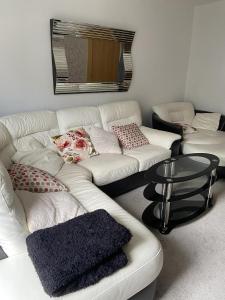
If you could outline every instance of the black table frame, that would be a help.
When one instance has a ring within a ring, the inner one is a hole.
[[[146,226],[157,228],[163,234],[168,234],[172,229],[178,225],[191,220],[195,218],[207,210],[212,207],[213,193],[212,186],[216,179],[216,172],[219,162],[219,158],[215,155],[203,153],[198,153],[194,154],[180,155],[160,162],[151,167],[147,172],[145,176],[149,183],[149,184],[144,191],[145,198],[154,202],[148,206],[143,213],[142,218]],[[209,165],[204,170],[195,173],[189,176],[181,177],[173,177],[174,167],[177,160],[186,157],[199,157],[209,159]],[[181,195],[173,195],[173,184],[196,179],[203,176],[207,176],[207,182],[201,186],[194,190],[189,191]],[[205,201],[187,200],[187,199],[200,193]],[[176,219],[175,215],[178,213],[186,212],[188,211],[192,213],[185,217]],[[163,165],[167,173],[161,176],[157,173],[158,168]],[[157,184],[162,184],[162,194],[158,194],[155,189]],[[159,211],[158,216],[154,215],[157,208]],[[184,206],[184,201],[189,206]]]

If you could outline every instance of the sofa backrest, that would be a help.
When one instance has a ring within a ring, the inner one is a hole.
[[[49,136],[53,136],[58,134],[63,133],[69,129],[80,127],[84,127],[94,126],[102,128],[110,132],[112,125],[122,125],[134,122],[141,127],[142,123],[141,113],[137,101],[123,101],[121,102],[116,102],[98,106],[78,107],[59,110],[55,112],[53,111],[41,111],[20,113],[3,117],[0,118],[0,159],[4,164],[6,168],[9,168],[11,163],[11,157],[16,153],[15,141],[26,144],[28,140],[30,136],[29,143],[32,142],[31,137],[47,147],[50,143]]]
[[[25,137],[31,136],[35,139],[39,141],[46,146],[48,137],[45,133],[50,132],[50,134],[55,135],[59,133],[58,122],[56,117],[56,113],[51,111],[40,111],[36,112],[32,112],[20,113],[0,118],[0,159],[8,169],[10,165],[11,157],[15,154],[16,150],[14,146],[14,140],[22,142]]]
[[[101,117],[99,111],[98,107],[90,106],[88,107],[81,107],[71,108],[59,110],[56,112],[58,121],[58,125],[61,133],[63,133],[70,129],[81,127],[87,127],[91,126],[102,127]]]
[[[142,120],[141,113],[139,105],[136,101],[126,101],[122,102],[117,102],[106,104],[100,105],[99,108],[100,113],[104,130],[109,131],[113,130],[111,129],[113,125],[125,125],[133,122],[140,126],[142,125]]]
[[[188,102],[174,102],[170,103],[166,103],[158,105],[152,107],[152,111],[154,112],[163,120],[174,123],[181,123],[191,125],[195,114],[194,108],[192,103]]]

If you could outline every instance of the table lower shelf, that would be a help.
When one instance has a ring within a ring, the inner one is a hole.
[[[204,212],[207,208],[212,206],[212,199],[210,199],[208,207],[206,207],[206,201],[205,197],[202,197],[202,200],[192,200],[188,199],[176,201],[170,203],[170,210],[169,221],[167,225],[167,229],[163,228],[163,222],[161,218],[161,207],[162,203],[154,202],[147,207],[143,213],[142,218],[143,221],[146,226],[156,228],[163,234],[167,234],[176,226],[189,221],[195,218]]]

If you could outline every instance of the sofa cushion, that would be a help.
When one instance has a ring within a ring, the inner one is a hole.
[[[183,139],[184,142],[190,144],[206,144],[204,145],[213,144],[221,144],[225,143],[225,132],[221,131],[214,131],[202,129],[198,129],[196,132],[188,134],[184,134]]]
[[[112,126],[115,125],[115,126],[120,125],[126,125],[131,123],[135,123],[139,126],[141,126],[142,122],[141,113],[139,105],[136,101],[123,101],[125,102],[120,101],[122,102],[117,102],[101,105],[99,107],[100,112],[102,120],[103,128],[108,131],[112,131]]]
[[[64,163],[63,159],[56,153],[53,151],[49,149],[45,148],[41,149],[37,149],[32,151],[18,151],[12,156],[12,160],[14,163],[18,163],[34,167],[42,170],[45,171],[54,176],[58,173]]]
[[[191,125],[195,114],[193,105],[189,102],[173,102],[171,103],[166,103],[158,105],[153,106],[152,108],[153,112],[154,112],[162,119],[169,122],[180,123],[184,124]]]
[[[104,130],[104,129],[93,126],[88,130],[87,130],[90,136],[92,142],[95,148],[98,153],[113,153],[120,154],[123,152],[122,151],[120,147],[118,139],[115,134]]]
[[[46,172],[37,168],[30,166],[19,164],[13,164],[8,172],[9,172],[11,179],[13,183],[13,186],[15,190],[23,190],[33,192],[45,193],[46,192],[52,192],[67,191],[68,189],[58,180],[57,179]]]
[[[124,150],[124,154],[128,156],[132,157],[138,160],[139,162],[139,171],[143,171],[147,170],[153,165],[161,161],[162,160],[169,158],[171,155],[171,151],[168,149],[164,148],[160,146],[149,144],[150,145],[145,145],[141,147],[136,148],[129,150]]]
[[[208,130],[217,131],[217,130],[219,126],[221,115],[220,113],[197,113],[194,118],[192,123],[192,127],[197,128],[204,129]]]
[[[79,162],[79,165],[86,168],[92,173],[94,182],[96,185],[101,186],[105,185],[124,178],[138,172],[139,168],[138,161],[134,158],[129,157],[125,155],[117,154],[101,154],[86,160]]]
[[[76,185],[76,182],[91,181],[92,181],[92,174],[90,171],[83,167],[77,164],[64,164],[60,171],[59,172],[56,176],[59,180],[67,186],[71,193],[70,186]]]
[[[223,144],[196,144],[186,143],[182,143],[182,152],[183,154],[198,153],[207,153],[215,155],[220,159],[219,166],[225,166],[225,143]]]
[[[138,124],[132,123],[129,124],[120,126],[112,126],[112,129],[113,131],[117,136],[123,149],[131,149],[139,147],[145,145],[149,144],[149,142],[148,140],[141,131],[137,125]]]
[[[52,137],[52,141],[56,146],[59,152],[62,156],[65,162],[68,163],[76,163],[83,160],[98,154],[95,149],[92,143],[89,135],[86,131],[86,130],[82,128],[77,128],[79,129],[71,130],[62,135]]]
[[[38,230],[53,226],[66,221],[83,214],[87,212],[82,205],[69,193],[64,191],[55,193],[33,193],[26,191],[16,191],[17,196],[18,196],[22,203],[25,211],[28,228],[31,233]]]

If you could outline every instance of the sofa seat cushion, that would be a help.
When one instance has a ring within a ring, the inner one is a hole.
[[[111,276],[105,278],[98,283],[89,287],[68,295],[64,298],[70,300],[84,300],[88,299],[103,300],[121,300],[128,299],[148,285],[157,278],[161,270],[163,261],[163,255],[160,243],[154,235],[142,224],[96,187],[93,183],[86,179],[90,175],[88,171],[77,165],[67,165],[62,168],[58,174],[60,180],[69,187],[71,192],[88,211],[93,211],[97,209],[104,209],[111,214],[113,218],[131,231],[133,238],[124,249],[129,261],[128,265]],[[33,299],[35,290],[35,299],[42,300],[50,299],[48,295],[44,292],[39,279],[35,271],[31,261],[27,254],[26,254],[0,261],[0,281],[4,288],[0,290],[0,298],[6,300],[16,300]],[[73,179],[70,174],[73,174]]]
[[[144,171],[148,169],[153,165],[157,163],[162,160],[169,158],[171,155],[171,151],[168,149],[164,148],[160,146],[149,144],[150,145],[145,145],[140,147],[129,150],[124,150],[124,154],[128,156],[132,157],[138,160],[139,162],[139,171]]]
[[[94,182],[97,186],[102,186],[113,182],[127,177],[139,171],[139,165],[138,161],[134,158],[119,154],[110,154],[101,154],[98,156],[93,157],[89,159],[79,162],[79,164],[87,169],[92,173]]]
[[[225,141],[224,144],[196,144],[186,143],[182,143],[182,150],[183,154],[196,153],[207,153],[212,154],[217,156],[220,160],[219,166],[225,166]]]
[[[225,132],[221,131],[214,131],[203,129],[198,129],[196,132],[184,135],[183,140],[185,143],[194,144],[206,144],[204,145],[213,144],[221,144],[225,143]]]

